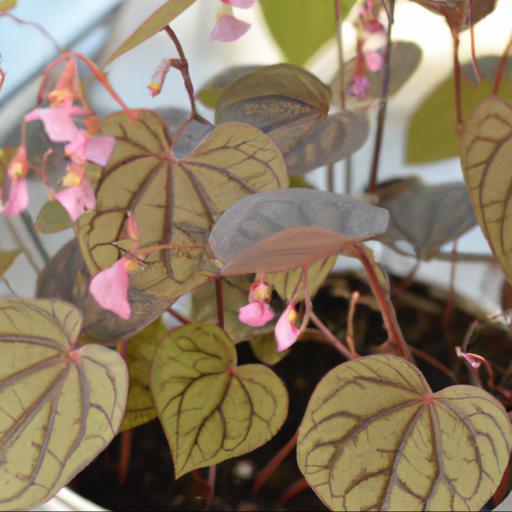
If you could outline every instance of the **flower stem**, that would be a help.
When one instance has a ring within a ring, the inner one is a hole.
[[[219,275],[215,280],[216,301],[217,309],[218,324],[220,328],[224,329],[224,309],[223,290],[223,286],[222,279]]]
[[[498,65],[495,77],[493,92],[493,94],[498,94],[501,82],[502,77],[508,56],[512,47],[512,35],[502,55]]]
[[[36,230],[32,219],[30,215],[26,210],[21,215],[21,219],[31,239],[39,254],[43,260],[46,265],[50,259],[50,257],[44,246],[40,237]]]

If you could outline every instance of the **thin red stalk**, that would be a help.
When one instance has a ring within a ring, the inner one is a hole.
[[[354,253],[362,263],[366,273],[374,296],[379,306],[390,342],[395,344],[402,352],[403,356],[414,364],[414,360],[410,351],[409,347],[404,338],[396,317],[396,313],[393,305],[387,293],[382,287],[376,274],[372,264],[361,246],[355,243],[352,247]]]
[[[342,108],[345,109],[345,89],[344,56],[343,45],[342,22],[342,8],[340,0],[334,0],[335,19],[336,25],[337,52],[338,56],[338,60],[340,83],[340,100]]]
[[[259,472],[257,476],[251,492],[254,496],[271,476],[276,469],[283,462],[296,446],[298,437],[298,430],[282,449],[280,449],[270,462]]]
[[[120,455],[118,467],[118,484],[122,486],[126,483],[129,470],[132,451],[133,437],[133,430],[129,429],[121,433],[120,448]],[[118,350],[122,358],[126,360],[127,342],[126,340],[121,340],[118,345]]]
[[[354,337],[354,331],[353,322],[356,308],[360,295],[357,291],[352,294],[349,307],[347,326],[347,344],[351,353],[352,353],[354,357],[359,357],[355,348]]]
[[[63,52],[62,47],[58,43],[52,35],[41,25],[35,22],[27,21],[22,19],[7,11],[2,11],[4,12],[0,12],[0,16],[4,16],[9,18],[19,24],[24,25],[30,26],[35,29],[53,45],[58,54]]]
[[[447,376],[455,382],[458,381],[457,380],[454,374],[451,370],[436,359],[427,353],[415,347],[410,346],[410,348],[415,357],[423,360],[429,364],[434,367]]]
[[[456,276],[457,254],[457,248],[458,242],[456,239],[453,243],[452,252],[451,251],[452,256],[451,260],[449,289],[448,296],[445,308],[443,322],[443,329],[448,329],[451,323],[453,317],[453,313],[455,306],[455,300],[456,296],[455,287]]]
[[[213,465],[208,468],[208,485],[209,489],[207,498],[206,503],[205,510],[210,510],[213,504],[214,499],[215,495],[216,477],[217,471],[217,465]]]
[[[191,321],[176,311],[171,308],[173,307],[169,307],[166,311],[172,316],[176,319],[183,324],[187,324]]]
[[[501,83],[501,81],[510,50],[512,49],[512,35],[509,41],[505,48],[498,65],[495,77],[494,85],[493,90],[493,94],[498,94]]]
[[[326,172],[327,190],[329,192],[334,192],[335,190],[334,175],[334,164],[330,164],[325,168]]]
[[[285,491],[276,502],[275,505],[278,508],[283,508],[288,501],[296,496],[305,490],[309,489],[310,487],[306,480],[302,478],[290,486]]]
[[[217,313],[218,323],[219,327],[224,328],[224,307],[223,292],[222,279],[219,275],[215,280],[216,299]]]
[[[391,62],[392,44],[391,37],[394,18],[395,0],[389,0],[389,11],[386,9],[388,16],[387,39],[386,50],[384,60],[384,74],[382,86],[381,98],[379,104],[379,108],[377,122],[377,129],[374,146],[369,183],[368,190],[370,194],[375,193],[377,189],[379,167],[386,115],[391,73]]]
[[[472,61],[473,69],[478,82],[479,84],[482,80],[482,76],[476,56],[476,48],[475,39],[474,26],[472,16],[473,4],[473,0],[468,0],[468,14],[470,30],[471,49]]]
[[[421,260],[417,259],[415,264],[411,270],[392,290],[392,295],[395,296],[400,294],[407,290],[411,286],[414,281],[416,275],[421,263]]]
[[[351,352],[341,343],[317,316],[313,311],[310,314],[310,319],[320,330],[324,334],[327,339],[346,359],[350,360],[355,358]]]

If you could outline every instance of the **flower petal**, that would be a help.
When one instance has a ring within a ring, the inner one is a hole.
[[[222,0],[222,2],[231,6],[237,8],[247,9],[251,7],[255,4],[256,0]]]
[[[74,223],[78,219],[85,210],[93,210],[96,206],[96,201],[94,193],[90,185],[84,178],[79,185],[67,188],[55,194],[55,198],[59,201],[66,210]]]
[[[17,215],[24,211],[27,207],[29,202],[27,183],[27,179],[24,177],[18,177],[10,181],[9,190],[9,197],[3,206],[0,206],[0,215],[10,216]]]
[[[59,143],[72,141],[77,135],[79,129],[74,122],[69,111],[65,108],[48,108],[44,109],[36,109],[26,115],[24,119],[28,122],[36,120],[42,121],[46,132],[51,141]]]
[[[92,136],[87,142],[85,148],[85,159],[104,167],[106,165],[116,143],[115,137],[109,136]]]
[[[129,273],[127,269],[127,264],[130,261],[126,258],[120,258],[115,264],[99,273],[91,280],[89,290],[94,299],[105,309],[113,312],[125,320],[129,319],[131,315],[131,307],[128,300],[129,277]]]
[[[291,315],[294,311],[292,312],[293,305],[289,304],[280,317],[275,327],[274,331],[276,339],[278,352],[283,352],[295,343],[301,331],[289,320]]]
[[[239,309],[239,321],[252,327],[262,327],[274,318],[274,312],[269,305],[258,301],[254,301]]]
[[[377,51],[371,51],[364,53],[364,55],[366,66],[370,71],[375,72],[381,69],[383,64],[383,57],[381,53]]]
[[[250,24],[240,20],[230,15],[222,15],[218,20],[210,36],[210,40],[226,42],[235,41],[245,34],[250,29]]]

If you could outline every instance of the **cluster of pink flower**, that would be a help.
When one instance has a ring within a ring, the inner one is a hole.
[[[376,17],[376,12],[374,7],[373,0],[366,0],[360,10],[359,14],[357,48],[356,61],[351,82],[347,93],[360,99],[364,99],[370,87],[370,81],[366,72],[375,72],[381,69],[383,64],[383,60],[382,48],[386,41],[386,31],[383,25]],[[375,50],[376,47],[380,49]]]
[[[238,8],[247,9],[253,6],[256,0],[220,0],[224,4],[219,11],[217,18],[217,21],[210,35],[211,40],[226,42],[237,40],[249,30],[250,24],[236,18],[233,14],[233,7]]]
[[[239,309],[239,320],[245,324],[254,327],[262,327],[274,318],[274,312],[269,304],[272,294],[272,289],[263,274],[257,274],[255,281],[251,287],[248,298],[249,304]],[[293,301],[291,301],[285,309],[278,320],[275,327],[274,332],[277,344],[277,350],[281,352],[287,349],[295,343],[301,331],[296,325],[297,315]]]
[[[108,136],[95,135],[100,125],[89,109],[84,107],[85,103],[78,78],[76,60],[69,58],[54,88],[47,96],[49,103],[48,108],[38,108],[25,115],[24,122],[41,121],[50,140],[56,143],[65,143],[65,151],[69,161],[66,174],[62,180],[63,190],[56,193],[50,189],[50,195],[61,203],[73,221],[77,220],[84,211],[96,208],[96,202],[93,190],[85,176],[85,168],[87,160],[102,166],[106,165],[115,143],[115,138]],[[27,178],[30,168],[27,158],[27,153],[23,134],[21,144],[8,167],[6,185],[0,195],[0,215],[17,215],[27,208],[29,201],[27,186]],[[76,125],[74,117],[89,116],[84,120],[85,130]],[[76,106],[74,102],[80,102],[81,106]]]

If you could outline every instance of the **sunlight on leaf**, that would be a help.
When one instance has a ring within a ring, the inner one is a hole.
[[[292,64],[303,65],[312,57],[321,46],[335,36],[336,27],[334,5],[331,0],[299,0],[300,7],[297,0],[260,0],[259,3],[262,9],[265,20],[276,42],[281,49],[286,59]],[[346,17],[356,0],[342,0],[341,5],[342,18]]]
[[[194,3],[196,0],[168,0],[164,4],[145,20],[119,47],[107,60],[106,66],[125,53],[144,42],[162,30],[173,20]]]
[[[214,325],[200,324],[189,324],[175,331],[162,342],[155,355],[151,373],[151,390],[173,457],[176,479],[195,469],[209,466],[251,452],[271,439],[281,427],[287,415],[288,399],[286,388],[278,377],[266,366],[255,364],[236,366],[237,360],[235,347],[223,330]]]
[[[388,354],[365,357],[339,365],[324,377],[312,395],[299,431],[297,458],[300,470],[319,497],[331,510],[480,510],[496,490],[508,462],[512,441],[512,429],[505,409],[495,398],[478,387],[462,385],[452,386],[434,394],[419,370],[403,359]]]
[[[120,430],[122,431],[131,429],[144,424],[156,418],[157,414],[150,391],[150,371],[153,358],[157,348],[163,337],[167,335],[167,330],[160,318],[152,324],[128,340],[125,358],[129,373],[129,389],[125,415]]]
[[[0,251],[0,277],[2,277],[12,265],[19,255],[23,253],[23,249],[16,249],[12,250]]]
[[[494,96],[485,100],[477,107],[464,127],[461,145],[461,162],[465,179],[475,211],[478,222],[494,254],[508,278],[512,280],[512,219],[509,212],[512,205],[512,198],[510,192],[512,185],[512,102]]]
[[[255,194],[240,201],[226,211],[215,225],[210,236],[210,245],[216,257],[225,264],[221,272],[225,275],[234,275],[254,272],[282,272],[309,265],[333,255],[349,244],[362,241],[382,233],[386,230],[389,216],[387,211],[358,200],[350,196],[305,189],[289,189],[268,193]]]
[[[71,227],[73,224],[66,210],[58,200],[50,200],[41,209],[36,220],[35,225],[38,232],[45,234],[51,234],[59,232]]]
[[[88,345],[73,352],[73,346],[79,334],[82,320],[80,312],[74,307],[62,302],[47,300],[32,301],[2,300],[0,304],[0,341],[2,352],[0,363],[0,422],[1,426],[0,443],[0,510],[27,509],[33,508],[49,499],[97,456],[111,441],[117,432],[123,417],[128,387],[128,375],[125,363],[118,353],[98,345]]]
[[[151,252],[145,257],[143,269],[132,274],[131,282],[137,289],[163,298],[172,299],[202,284],[212,277],[217,270],[207,255],[207,238],[211,226],[227,208],[245,196],[261,191],[268,191],[287,186],[288,182],[285,165],[278,149],[266,135],[251,126],[234,123],[226,123],[216,127],[198,147],[185,159],[177,160],[170,149],[164,124],[154,112],[139,110],[137,120],[132,122],[124,112],[108,116],[104,122],[103,133],[116,137],[117,143],[107,166],[101,174],[96,188],[97,211],[82,215],[79,221],[79,238],[81,249],[88,267],[93,274],[112,265],[121,255],[112,243],[127,238],[126,228],[129,211],[136,219],[141,235],[141,246]],[[157,246],[164,247],[150,251]]]

